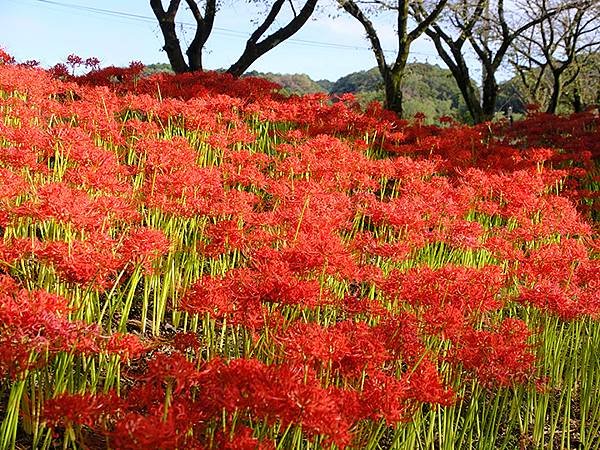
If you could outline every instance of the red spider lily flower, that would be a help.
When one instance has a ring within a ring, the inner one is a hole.
[[[47,424],[52,427],[66,427],[74,425],[83,425],[89,427],[94,427],[99,426],[103,418],[107,418],[112,415],[125,408],[125,404],[113,391],[105,394],[101,393],[73,394],[63,394],[48,400],[44,403],[42,415]]]
[[[172,340],[172,344],[175,349],[184,354],[187,350],[198,351],[202,346],[202,344],[196,333],[190,332],[185,333],[176,333]]]
[[[311,180],[328,186],[328,190],[347,191],[353,189],[377,188],[377,182],[372,175],[377,172],[377,164],[370,161],[360,149],[360,144],[350,146],[341,140],[325,135],[320,135],[297,146],[283,144],[278,147],[278,152],[286,157],[277,163],[277,167],[287,179],[291,179],[304,174],[310,174]]]
[[[241,250],[245,245],[246,237],[243,229],[239,226],[238,221],[230,220],[224,220],[213,224],[209,224],[203,235],[209,240],[209,244],[204,245],[203,252],[209,256],[214,256],[234,250]]]
[[[9,65],[15,63],[15,59],[3,49],[1,47],[0,49],[0,66],[1,64],[5,64]]]
[[[458,219],[454,219],[443,225],[443,229],[433,233],[437,235],[435,239],[438,241],[444,242],[455,248],[466,250],[475,250],[481,248],[483,245],[484,228],[480,223]]]
[[[361,397],[362,393],[358,388],[354,388],[349,385],[344,388],[340,388],[332,386],[327,389],[327,393],[335,402],[339,406],[344,422],[352,424],[356,424],[368,417],[371,405],[365,405],[365,403]],[[356,434],[351,437],[355,441],[360,437]]]
[[[227,433],[219,432],[216,437],[217,447],[224,450],[275,450],[276,447],[274,442],[266,438],[260,439],[253,437],[253,431],[250,427],[243,426],[236,426],[234,433]]]
[[[114,333],[102,344],[102,350],[107,354],[114,355],[118,355],[121,361],[129,361],[130,359],[134,359],[145,353],[148,347],[136,335],[129,334]]]
[[[168,253],[170,246],[170,242],[162,230],[146,228],[137,228],[132,230],[124,237],[122,246],[120,252],[124,262],[129,262],[135,264],[141,264],[147,273],[152,272],[154,263],[160,259],[164,254]]]
[[[225,194],[221,174],[216,170],[191,166],[186,162],[186,167],[172,172],[165,173],[159,172],[146,178],[144,188],[146,206],[150,208],[158,208],[165,212],[187,216],[202,214],[211,214],[215,203],[220,203],[225,199]]]
[[[333,397],[309,374],[305,377],[305,370],[287,365],[275,366],[268,366],[256,360],[248,359],[235,359],[226,364],[217,360],[210,361],[204,373],[200,385],[206,393],[204,397],[206,405],[217,413],[224,407],[230,413],[237,410],[249,410],[253,416],[267,419],[273,423],[278,422],[285,428],[290,425],[300,426],[308,436],[321,435],[329,436],[333,442],[342,447],[349,444],[351,437],[349,429],[351,425]]]
[[[580,263],[585,263],[589,260],[587,247],[579,240],[573,239],[564,239],[559,243],[552,243],[540,246],[539,248],[530,250],[518,260],[519,264],[517,271],[515,274],[526,282],[532,282],[545,279],[558,280],[565,282],[572,278],[574,272]]]
[[[403,273],[393,272],[389,278],[380,285],[383,291],[393,299],[398,299],[416,308],[425,330],[429,333],[435,334],[445,339],[460,335],[463,327],[476,322],[488,311],[499,309],[504,303],[503,291],[508,283],[508,278],[499,266],[488,265],[479,269],[450,265],[437,269],[423,267],[411,269]]]
[[[84,240],[73,240],[69,242],[61,241],[47,241],[37,252],[38,257],[43,261],[50,263],[61,276],[67,281],[92,287],[101,290],[111,285],[118,272],[123,266],[123,262],[114,251],[116,244],[114,240],[108,236],[98,233],[93,233]]]
[[[517,301],[532,305],[542,310],[555,314],[564,320],[575,320],[583,316],[588,315],[594,318],[600,316],[600,293],[597,280],[600,279],[600,265],[595,260],[592,267],[587,270],[578,268],[574,270],[573,278],[562,282],[558,280],[546,279],[536,282],[533,287],[522,287]]]
[[[323,273],[333,275],[338,275],[342,277],[351,279],[358,270],[358,265],[338,234],[332,230],[325,228],[312,230],[310,233],[304,232],[299,233],[297,237],[297,241],[283,251],[283,257],[291,269],[295,272],[302,275]]]
[[[252,153],[246,150],[240,150],[238,151],[226,151],[223,156],[224,162],[220,167],[226,182],[229,186],[235,186],[237,185],[247,187],[254,186],[258,188],[263,188],[267,186],[267,178],[264,173],[273,161],[269,156],[261,153]]]
[[[35,238],[14,238],[0,241],[0,267],[13,265],[18,260],[27,258],[33,254],[39,249],[42,248],[42,244]]]
[[[87,68],[92,70],[96,70],[98,69],[100,65],[100,61],[98,58],[94,57],[90,57],[85,59],[84,64]]]
[[[205,276],[194,284],[187,292],[180,302],[179,307],[184,311],[200,314],[208,313],[215,318],[221,318],[235,311],[235,301],[231,295],[234,285],[234,279],[230,276],[223,278]]]
[[[392,297],[397,297],[417,307],[434,308],[442,309],[448,306],[455,306],[464,311],[465,315],[497,309],[502,305],[500,294],[501,289],[505,287],[507,279],[499,266],[489,265],[479,269],[452,265],[448,265],[438,269],[432,269],[428,267],[423,267],[412,269],[404,273],[392,272],[391,276],[381,286],[382,290]]]
[[[540,240],[546,238],[550,238],[558,234],[584,237],[592,235],[592,229],[589,224],[584,222],[582,216],[576,209],[571,200],[561,197],[552,196],[539,199],[536,212],[526,211],[515,212],[510,214],[519,221],[519,227],[513,230],[508,234],[507,238],[515,241]]]
[[[411,387],[410,397],[421,403],[438,404],[444,406],[450,406],[455,402],[456,396],[452,389],[445,386],[438,369],[434,363],[426,357],[418,362],[414,368],[410,368],[406,376],[407,380]]]
[[[284,343],[284,350],[287,360],[293,363],[310,366],[314,368],[326,370],[330,368],[344,376],[360,378],[362,371],[378,368],[391,358],[382,342],[378,339],[377,330],[368,326],[365,322],[341,321],[330,327],[325,328],[317,324],[306,324],[300,323],[290,326],[279,339]]]
[[[438,120],[440,123],[441,124],[446,124],[451,125],[455,123],[456,123],[454,118],[450,116],[445,115],[439,117]]]
[[[290,223],[291,227],[295,230],[298,224],[298,218],[302,215],[301,229],[307,231],[315,227],[316,223],[323,223],[333,229],[338,229],[346,225],[353,216],[352,204],[348,195],[331,188],[326,182],[317,182],[313,180],[300,179],[292,181],[283,179],[279,179],[269,182],[268,191],[278,202],[279,207],[276,211],[280,214],[281,221]]]
[[[296,276],[284,262],[276,258],[267,262],[256,261],[254,269],[235,269],[228,271],[224,278],[218,277],[206,276],[195,283],[180,302],[180,308],[185,311],[202,314],[208,313],[215,318],[221,318],[226,317],[234,323],[245,324],[253,329],[262,328],[264,321],[263,312],[263,305],[274,303],[285,305],[298,305],[311,307],[329,302],[328,293],[322,289],[316,280],[302,280]]]
[[[249,192],[233,189],[224,192],[223,199],[219,201],[212,202],[210,211],[210,215],[220,217],[236,217],[241,220],[248,221],[249,216],[254,213],[255,210],[260,201],[257,195]]]
[[[443,386],[439,372],[433,363],[426,358],[421,358],[416,367],[398,379],[379,370],[375,371],[369,371],[365,379],[361,397],[367,417],[374,419],[383,418],[390,425],[399,422],[409,421],[416,410],[423,403],[439,404],[445,406],[451,405],[455,400],[455,394],[451,389]]]
[[[10,170],[4,168],[0,168],[0,205],[5,202],[7,202],[24,193],[27,188],[27,184],[23,178]]]
[[[52,77],[58,80],[62,80],[67,81],[72,79],[72,76],[66,64],[62,63],[56,63],[48,72]]]
[[[25,168],[43,173],[46,169],[38,162],[38,155],[36,151],[20,146],[19,147],[11,146],[7,148],[3,148],[0,154],[0,161],[6,164],[10,169],[17,170]]]
[[[470,326],[470,322],[466,316],[465,312],[460,306],[454,305],[447,305],[439,308],[435,307],[425,310],[422,316],[422,321],[424,326],[424,330],[427,334],[440,336],[443,339],[448,339],[452,340],[457,338],[462,335],[466,327]]]
[[[364,315],[368,317],[387,317],[388,311],[381,303],[376,300],[372,300],[368,298],[364,298],[353,295],[345,295],[340,304],[340,305],[344,312],[350,317]]]
[[[248,277],[255,279],[255,291],[260,299],[264,302],[311,307],[328,302],[327,290],[323,288],[317,280],[306,279],[299,277],[287,258],[284,254],[267,248],[262,248],[253,253],[252,272],[247,273]]]
[[[395,360],[408,362],[410,364],[415,364],[421,357],[426,350],[419,331],[419,323],[417,319],[413,314],[406,313],[395,315],[389,315],[376,325],[375,332],[378,340],[385,346],[386,350]]]
[[[197,158],[197,154],[191,147],[186,139],[178,137],[174,137],[168,140],[146,139],[141,139],[136,142],[136,149],[139,154],[145,156],[145,171],[150,174],[158,172],[167,173],[187,167],[191,164],[194,164]]]
[[[379,256],[399,262],[407,259],[414,249],[415,243],[406,241],[392,242],[388,240],[379,239],[375,238],[372,232],[360,232],[356,234],[350,244],[353,250],[360,252],[362,260],[368,260],[370,256]]]
[[[518,248],[513,241],[507,239],[507,235],[503,233],[500,235],[493,236],[485,238],[484,248],[492,253],[493,256],[499,260],[510,261],[514,261],[523,258],[524,254],[521,248]]]
[[[122,134],[126,137],[150,136],[154,135],[158,135],[160,131],[160,127],[156,122],[152,122],[143,121],[135,117],[129,119],[123,123],[123,129]],[[142,109],[145,115],[149,115],[152,107],[148,107]],[[154,99],[148,99],[152,102],[154,102]],[[132,105],[131,110],[135,109]]]
[[[532,345],[528,343],[530,333],[525,323],[518,319],[504,319],[499,327],[494,327],[490,331],[482,330],[467,329],[455,344],[453,359],[455,363],[461,364],[464,368],[474,373],[478,381],[485,386],[507,386],[532,380],[535,374],[535,354]]]
[[[117,154],[112,150],[108,150],[97,146],[94,141],[93,132],[82,127],[75,128],[64,125],[57,125],[53,130],[56,139],[59,143],[62,157],[67,158],[70,164],[63,177],[63,181],[69,182],[75,185],[106,191],[112,193],[127,193],[131,191],[127,178],[131,173],[131,168],[120,164]],[[54,158],[53,152],[48,158]]]
[[[166,383],[171,384],[174,389],[173,392],[176,394],[189,390],[191,386],[197,386],[199,382],[199,376],[195,364],[189,361],[180,353],[174,353],[169,355],[162,353],[156,353],[148,362],[148,369],[145,375],[140,377],[145,383],[157,385],[161,386]]]
[[[141,215],[139,211],[137,202],[134,198],[122,196],[106,195],[95,198],[94,205],[97,210],[104,216],[107,225],[130,225],[138,223],[141,221]]]
[[[426,117],[426,115],[425,114],[421,112],[417,112],[416,114],[415,112],[414,119],[418,122],[419,122],[423,121]]]
[[[103,191],[112,194],[131,195],[131,187],[122,178],[130,174],[130,170],[121,166],[117,166],[113,168],[105,166],[77,166],[79,167],[67,168],[62,180],[71,184],[80,186],[88,190],[94,190]]]
[[[174,450],[182,448],[186,441],[185,434],[187,430],[182,430],[178,425],[176,417],[172,414],[168,414],[165,421],[161,415],[145,415],[134,412],[129,412],[120,417],[116,422],[113,430],[109,433],[109,440],[112,448],[116,448],[127,450],[151,449]]]
[[[100,229],[102,224],[103,218],[102,214],[94,207],[94,203],[92,199],[86,192],[70,187],[63,183],[50,183],[43,186],[38,190],[37,195],[39,199],[39,203],[34,203],[24,204],[15,210],[20,216],[30,216],[42,221],[49,219],[53,219],[60,223],[69,223],[80,229],[91,230]]]
[[[29,292],[24,290],[16,290],[17,284],[3,277],[2,286],[10,290],[0,293],[0,372],[13,376],[33,367],[44,365],[48,359],[61,352],[77,354],[98,354],[104,343],[104,339],[96,327],[80,321],[71,321],[64,317],[70,310],[67,302],[64,298],[42,291]]]
[[[0,292],[4,295],[8,295],[13,294],[18,291],[19,286],[16,280],[10,276],[4,274],[0,274]]]
[[[66,61],[73,71],[76,67],[77,67],[84,64],[84,60],[79,56],[74,54],[69,54]]]
[[[361,395],[361,399],[363,403],[363,407],[366,413],[366,417],[376,420],[383,419],[389,424],[408,421],[414,412],[417,406],[411,399],[411,386],[407,379],[398,379],[381,371],[371,371],[365,379]]]
[[[64,396],[51,403],[53,414],[48,414],[59,424],[75,423],[93,427],[94,431],[107,437],[113,448],[197,448],[207,419],[202,402],[202,398],[198,396],[197,382],[200,372],[179,353],[171,354],[158,353],[148,360],[149,364],[143,374],[132,374],[133,386],[126,389],[122,398],[117,398],[108,405],[103,405],[102,395]],[[86,414],[77,414],[78,409],[70,415],[66,414],[68,421],[62,420],[62,408],[65,402],[81,401],[86,397],[90,397],[90,405],[80,409]]]
[[[519,264],[514,272],[516,278],[523,283],[517,300],[523,303],[533,305],[543,310],[553,313],[566,320],[570,320],[586,315],[597,317],[600,313],[600,295],[597,287],[600,276],[600,263],[595,259],[590,259],[587,248],[581,241],[572,239],[563,239],[560,244],[556,243],[543,245],[536,249],[530,250],[518,258]]]

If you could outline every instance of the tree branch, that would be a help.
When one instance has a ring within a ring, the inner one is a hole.
[[[387,64],[385,59],[385,55],[378,36],[373,24],[364,14],[362,11],[353,0],[338,0],[339,5],[362,25],[365,31],[375,55],[379,71],[383,74],[387,69]]]
[[[427,28],[439,17],[441,13],[444,9],[447,3],[447,0],[440,0],[436,5],[429,15],[423,18],[418,24],[408,35],[408,40],[411,42],[415,40],[422,35]]]

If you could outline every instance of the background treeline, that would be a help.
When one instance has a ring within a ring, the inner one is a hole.
[[[413,63],[408,66],[407,76],[404,83],[405,97],[404,101],[405,115],[408,118],[421,111],[430,120],[442,116],[449,116],[461,121],[468,121],[468,112],[460,93],[449,70],[443,69],[438,66],[425,63]],[[246,75],[266,78],[282,86],[281,92],[285,95],[299,95],[319,93],[329,94],[334,100],[338,96],[348,93],[354,94],[358,102],[364,106],[373,101],[383,102],[385,98],[383,83],[377,67],[369,70],[351,73],[342,77],[335,81],[325,80],[314,80],[305,74],[285,74],[250,71]],[[154,64],[146,67],[145,71],[149,74],[164,71],[171,71],[169,64]]]
[[[419,99],[418,109],[430,115],[449,114],[464,118],[462,103],[466,108],[470,122],[480,123],[492,120],[506,107],[511,106],[514,112],[522,111],[524,104],[537,104],[539,110],[552,114],[569,111],[581,111],[597,103],[600,80],[597,61],[600,50],[600,0],[525,0],[506,4],[503,0],[412,0],[393,2],[357,0],[338,0],[330,4],[319,0],[274,0],[263,2],[264,12],[250,22],[251,32],[242,53],[225,71],[234,77],[243,76],[259,58],[294,35],[312,18],[324,15],[352,17],[361,27],[371,48],[377,68],[362,75],[351,74],[345,77],[346,87],[335,86],[340,80],[330,85],[318,82],[310,89],[320,88],[332,93],[353,88],[363,101],[382,98],[384,107],[404,118],[415,112],[415,99]],[[212,32],[215,17],[220,9],[216,0],[185,0],[185,6],[196,22],[194,39],[184,49],[178,36],[176,17],[182,0],[149,0],[164,38],[164,48],[174,73],[203,71],[204,47]],[[412,44],[421,38],[427,38],[434,46],[438,57],[449,71],[408,63]],[[396,50],[390,52],[388,39],[382,41],[381,19],[393,20]],[[308,79],[284,85],[291,91],[310,84]],[[502,81],[507,70],[514,76],[509,82]],[[449,72],[456,88],[445,81]],[[455,97],[458,88],[462,102]]]
[[[409,118],[420,112],[425,113],[428,122],[443,116],[448,116],[460,122],[471,122],[470,116],[460,91],[453,78],[450,70],[426,63],[410,63],[407,67],[407,73],[403,84],[405,117]],[[314,80],[305,74],[286,74],[251,71],[245,75],[263,77],[282,85],[281,93],[288,95],[298,95],[324,93],[331,95],[333,99],[346,93],[353,93],[362,107],[373,101],[385,102],[385,94],[382,79],[379,70],[375,67],[369,70],[351,73],[336,80]],[[550,88],[539,89],[535,96],[528,90],[524,81],[518,75],[499,84],[499,93],[496,103],[496,116],[505,115],[511,110],[515,118],[525,113],[528,104],[538,104],[542,109],[550,94]],[[576,83],[562,92],[557,113],[569,113],[576,110],[577,95],[581,96],[580,101],[585,105],[600,103],[600,85],[597,80],[600,73],[600,56],[588,62],[587,70],[580,73]],[[172,72],[169,64],[160,63],[147,66],[145,72],[149,74],[160,72]]]

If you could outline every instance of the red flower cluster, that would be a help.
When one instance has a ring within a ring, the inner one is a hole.
[[[488,389],[536,382],[536,330],[527,329],[530,309],[569,320],[600,315],[598,247],[596,236],[598,117],[588,113],[560,119],[536,115],[509,128],[502,124],[468,127],[442,120],[442,127],[425,125],[420,114],[409,124],[372,105],[363,112],[349,95],[334,103],[322,95],[282,98],[268,81],[210,73],[143,77],[141,65],[100,69],[97,60],[70,56],[65,64],[49,71],[18,65],[0,51],[0,291],[0,369],[14,391],[0,390],[1,397],[17,396],[20,381],[31,391],[49,389],[31,400],[46,422],[67,445],[99,434],[113,448],[274,448],[298,439],[342,447],[363,445],[361,430],[378,421],[388,425],[411,420],[424,404],[450,406],[460,394],[457,380],[471,379]],[[137,334],[153,334],[148,352]],[[60,379],[54,361],[71,377]]]
[[[52,357],[61,354],[92,355],[101,353],[116,355],[125,360],[137,356],[145,349],[137,337],[115,334],[109,337],[104,337],[97,327],[78,320],[69,320],[68,316],[73,310],[64,298],[41,290],[30,292],[19,288],[15,280],[6,275],[0,275],[0,373],[4,376],[14,377],[28,370],[46,365]]]

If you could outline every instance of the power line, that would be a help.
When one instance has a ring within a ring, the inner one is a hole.
[[[36,2],[70,9],[108,16],[140,21],[155,24],[156,18],[149,16],[127,12],[111,10],[87,6],[72,4],[51,0],[31,0]],[[324,48],[329,48],[351,50],[363,50],[372,51],[369,47],[319,41],[295,38],[289,38],[286,42],[299,45]],[[214,33],[230,37],[248,38],[250,35],[247,33],[222,27],[213,27]],[[190,28],[195,29],[196,25],[192,23],[181,21],[174,22],[182,28]],[[438,58],[436,54],[420,52],[410,52],[414,55],[427,56]],[[396,53],[391,50],[383,50],[387,53]]]

